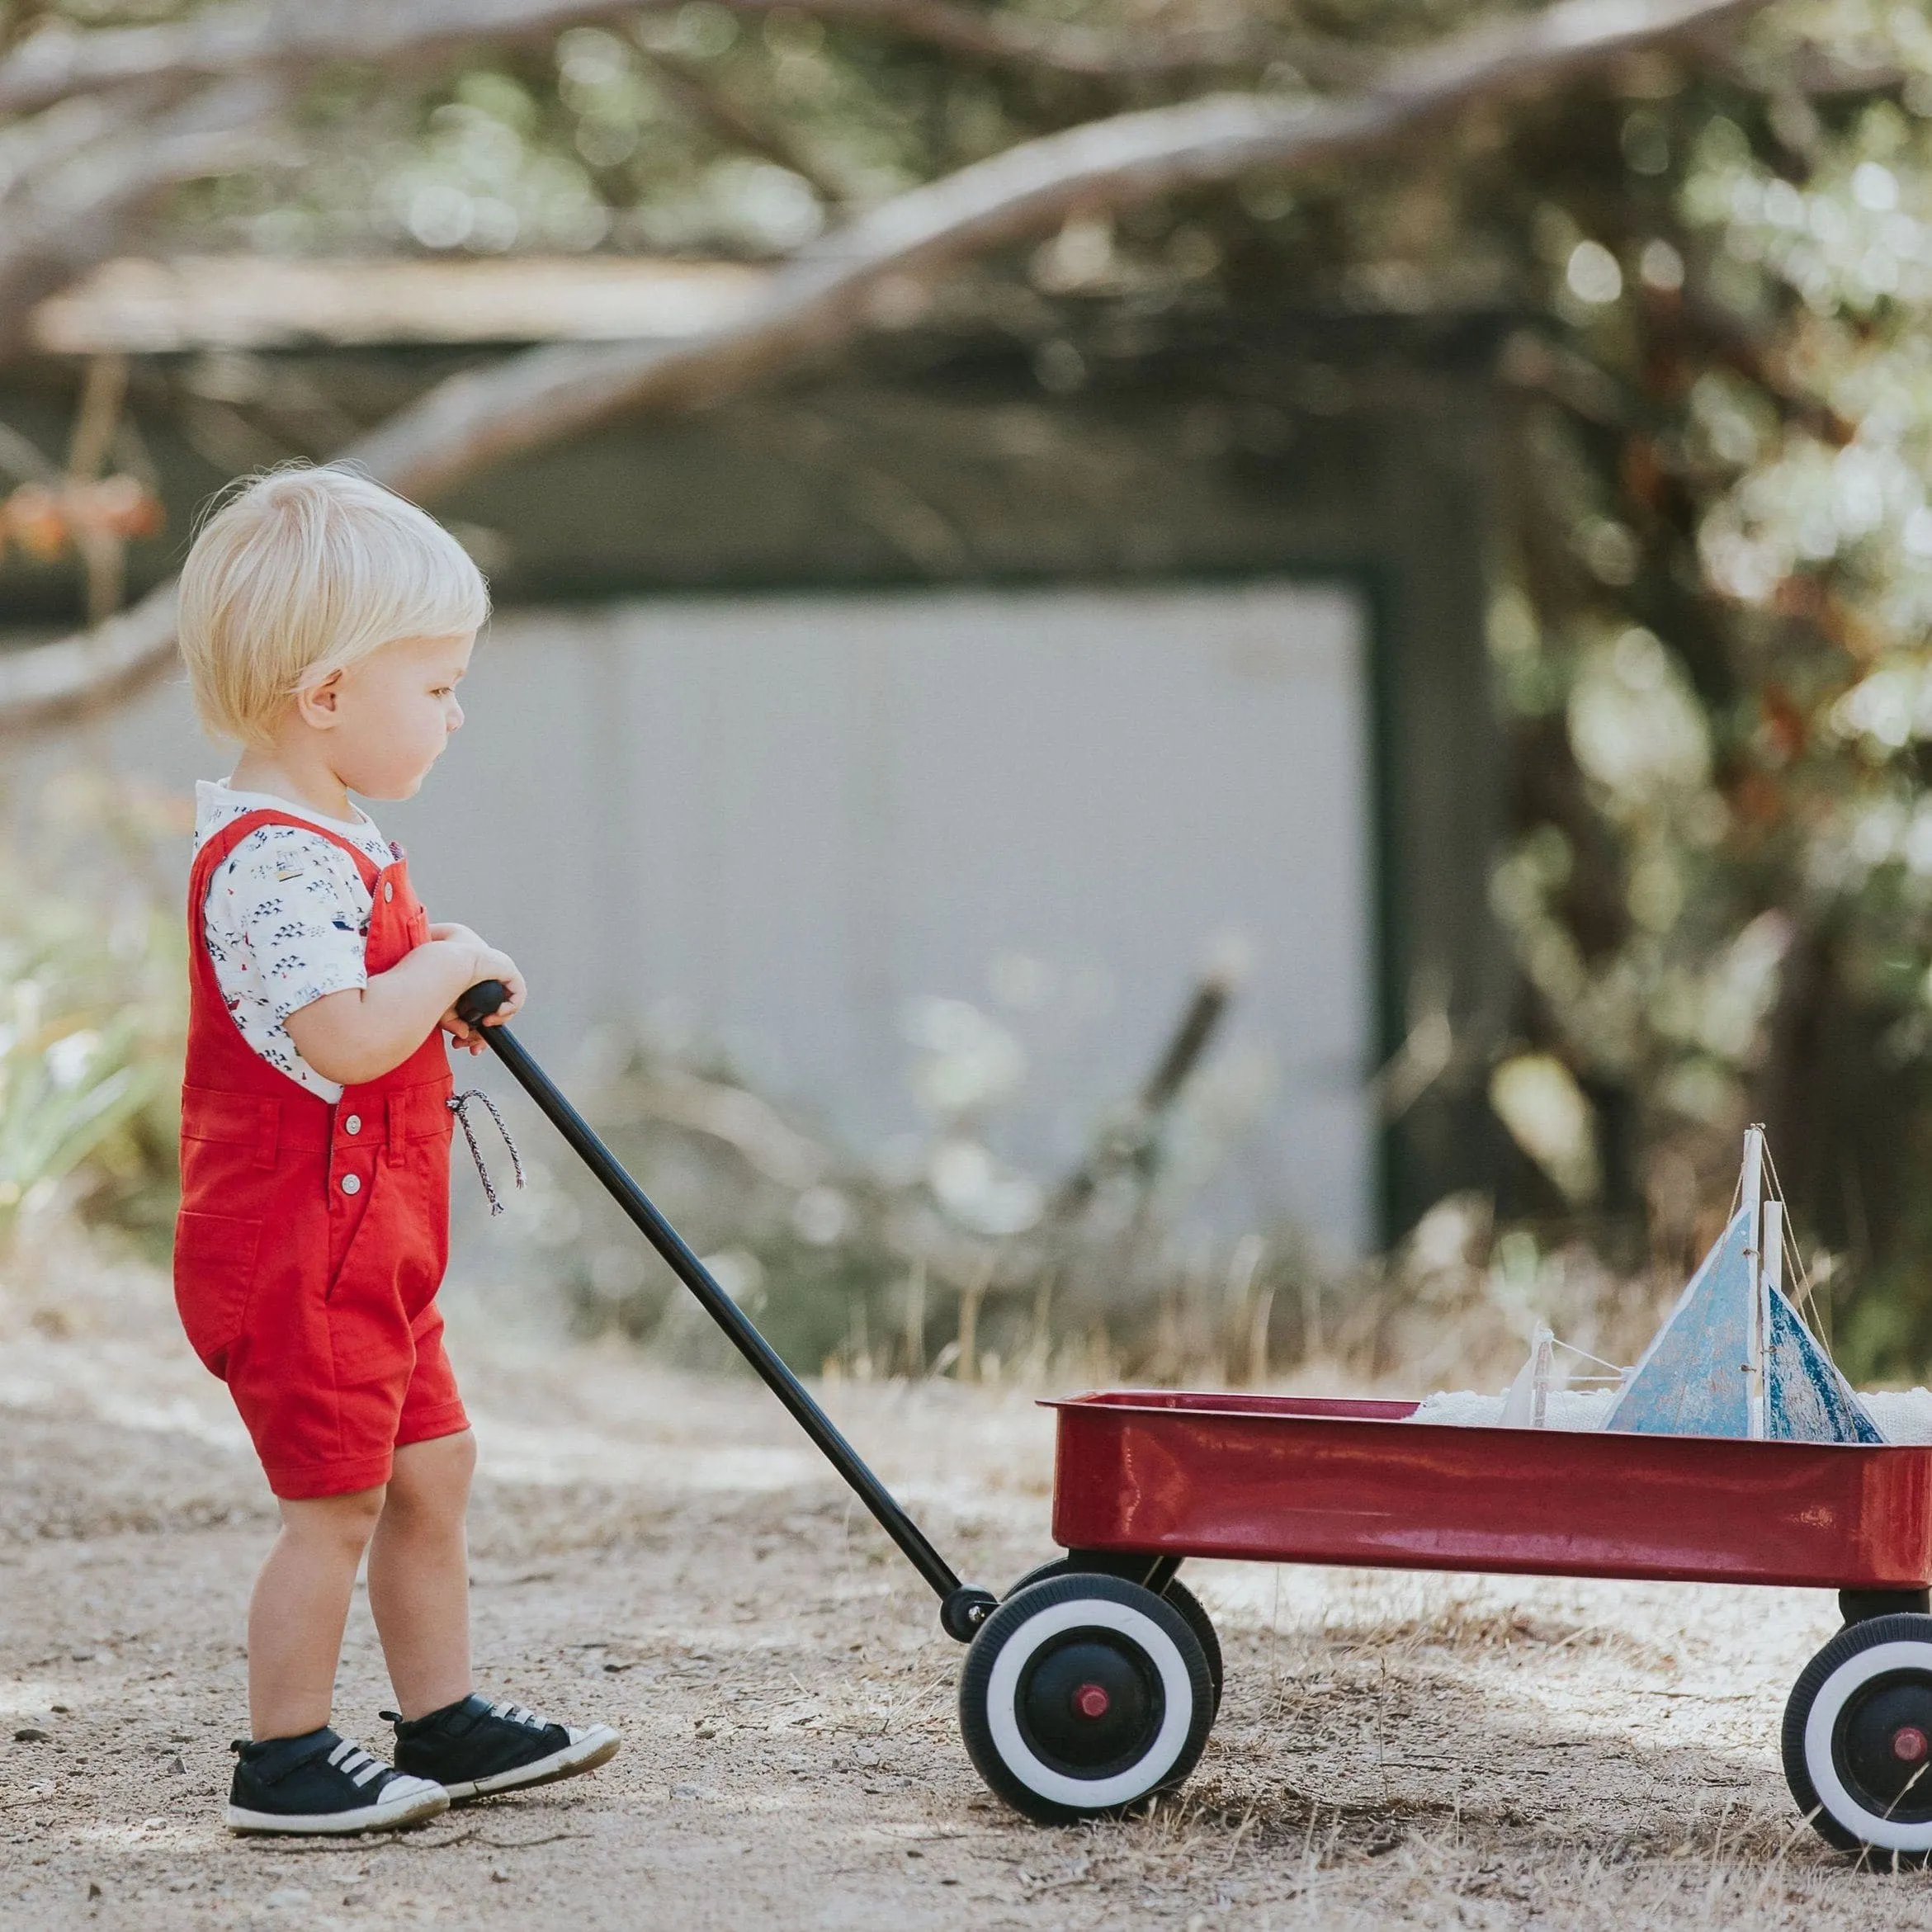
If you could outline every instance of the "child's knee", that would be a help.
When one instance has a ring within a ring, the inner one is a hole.
[[[446,1448],[447,1466],[453,1478],[459,1479],[465,1488],[473,1477],[477,1466],[478,1456],[476,1440],[472,1430],[465,1429],[442,1439],[437,1446]]]
[[[371,1538],[385,1507],[385,1489],[379,1486],[341,1495],[283,1502],[281,1508],[285,1533],[296,1540],[317,1547],[330,1547],[359,1555]]]
[[[454,1434],[404,1446],[396,1452],[392,1478],[386,1494],[385,1514],[392,1519],[400,1517],[427,1519],[460,1518],[466,1507],[469,1490],[477,1462],[475,1435],[466,1429]]]

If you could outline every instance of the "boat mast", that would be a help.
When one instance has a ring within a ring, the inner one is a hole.
[[[1783,1202],[1774,1197],[1766,1201],[1763,1209],[1763,1250],[1760,1268],[1760,1286],[1756,1299],[1759,1313],[1759,1333],[1761,1339],[1764,1401],[1766,1406],[1764,1434],[1771,1434],[1771,1419],[1769,1410],[1771,1358],[1769,1353],[1771,1297],[1774,1291],[1782,1291],[1783,1243]]]
[[[1747,1361],[1744,1366],[1747,1379],[1749,1428],[1750,1437],[1761,1439],[1767,1434],[1765,1347],[1766,1337],[1765,1249],[1770,1228],[1782,1220],[1764,1200],[1764,1131],[1760,1124],[1749,1126],[1745,1138],[1741,1190],[1747,1227],[1745,1255],[1750,1304]]]

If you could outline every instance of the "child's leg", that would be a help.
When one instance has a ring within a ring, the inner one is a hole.
[[[549,1722],[522,1706],[474,1693],[470,1670],[465,1509],[476,1457],[474,1436],[466,1429],[397,1448],[384,1510],[371,1547],[369,1594],[400,1711],[395,1758],[398,1770],[437,1783],[453,1802],[546,1783],[596,1769],[619,1749],[618,1735],[607,1725],[576,1728]]]
[[[469,1639],[468,1567],[465,1518],[476,1454],[473,1433],[465,1431],[401,1447],[395,1451],[392,1477],[370,1548],[368,1580],[370,1600],[399,1707],[405,1719],[418,1717],[464,1698],[472,1689]]]
[[[257,1579],[250,1604],[248,1636],[251,1733],[256,1740],[300,1736],[328,1724],[342,1636],[358,1566],[383,1509],[384,1490],[379,1487],[339,1496],[280,1502],[282,1527]]]

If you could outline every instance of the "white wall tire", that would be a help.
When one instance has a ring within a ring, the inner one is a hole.
[[[1213,1721],[1214,1701],[1206,1656],[1186,1619],[1153,1592],[1118,1578],[1088,1575],[1052,1578],[1018,1590],[999,1606],[974,1639],[961,1679],[961,1733],[975,1766],[994,1793],[1026,1815],[1046,1823],[1121,1814],[1180,1785],[1197,1762]]]
[[[1206,1608],[1178,1577],[1172,1577],[1157,1594],[1183,1618],[1201,1644],[1208,1665],[1215,1713],[1217,1717],[1224,1691],[1224,1660],[1217,1635]],[[1038,1566],[1023,1575],[1005,1594],[1009,1598],[1033,1583],[1046,1579],[1070,1575],[1120,1575],[1130,1580],[1138,1580],[1135,1566],[1146,1566],[1151,1559],[1120,1556],[1117,1569],[1109,1561],[1096,1562],[1090,1557],[1081,1566],[1065,1557]]]
[[[1821,1835],[1838,1849],[1886,1854],[1917,1864],[1932,1856],[1932,1616],[1895,1613],[1849,1625],[1824,1646],[1800,1676],[1787,1706],[1783,1738],[1785,1772],[1793,1795]]]

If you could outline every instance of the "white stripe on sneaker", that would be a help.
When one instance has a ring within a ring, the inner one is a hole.
[[[361,1788],[380,1775],[386,1768],[385,1764],[352,1740],[342,1740],[328,1755],[328,1763],[347,1776],[357,1788]]]

